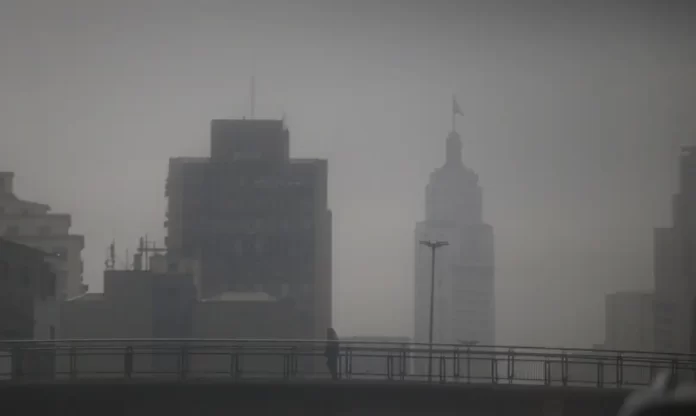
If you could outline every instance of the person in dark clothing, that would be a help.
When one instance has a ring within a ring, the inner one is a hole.
[[[327,366],[333,380],[338,380],[338,371],[339,349],[340,348],[339,341],[336,331],[332,328],[327,328],[327,343],[325,353],[327,360]]]

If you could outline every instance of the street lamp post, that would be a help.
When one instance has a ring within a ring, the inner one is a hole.
[[[434,299],[435,277],[435,259],[436,249],[445,246],[449,245],[449,243],[445,241],[426,241],[424,240],[419,243],[431,249],[431,280],[429,326],[429,352],[428,375],[428,381],[432,382],[432,364],[433,342],[433,333],[434,311]]]

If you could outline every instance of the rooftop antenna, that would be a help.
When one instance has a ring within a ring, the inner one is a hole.
[[[254,119],[256,99],[255,77],[253,74],[251,78],[250,93],[250,119]]]
[[[108,270],[113,270],[115,266],[115,239],[109,246],[107,258],[105,262],[105,268]]]

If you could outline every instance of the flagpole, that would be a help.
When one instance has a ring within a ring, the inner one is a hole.
[[[456,132],[456,113],[455,108],[456,98],[454,94],[453,93],[452,100],[452,113],[451,118],[452,116],[452,131],[453,133]]]

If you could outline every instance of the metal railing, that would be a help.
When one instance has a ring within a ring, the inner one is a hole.
[[[143,380],[288,380],[330,380],[324,355],[325,341],[228,339],[224,340],[174,339],[107,339],[101,340],[21,341],[0,341],[0,380],[7,382],[33,382],[76,381],[108,379]],[[658,373],[668,372],[684,380],[696,380],[696,356],[646,352],[522,347],[435,345],[431,354],[427,344],[414,344],[357,341],[341,342],[337,376],[342,380],[365,381],[459,383],[520,384],[550,386],[581,386],[603,388],[630,388],[649,385]],[[429,363],[432,359],[432,373],[428,373]]]

